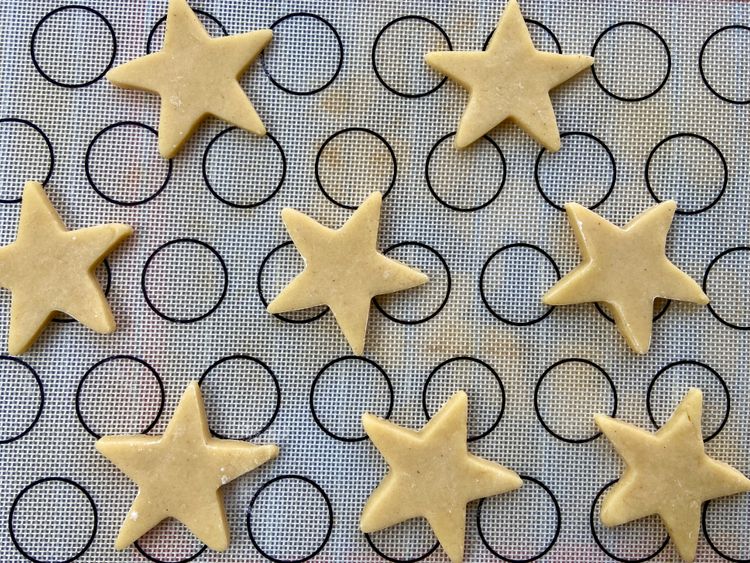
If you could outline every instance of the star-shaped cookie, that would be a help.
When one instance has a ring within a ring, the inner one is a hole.
[[[201,541],[213,550],[222,551],[229,546],[229,530],[220,487],[279,455],[276,445],[256,445],[243,441],[212,438],[210,433],[199,385],[194,381],[188,385],[163,436],[134,435],[130,436],[106,436],[96,441],[96,449],[106,457],[139,486],[139,491],[120,529],[115,545],[118,550],[124,549],[166,518],[174,518],[180,521]]]
[[[516,473],[498,464],[471,454],[467,449],[467,423],[468,399],[465,392],[459,390],[419,432],[407,429],[370,414],[363,415],[363,423],[366,433],[389,465],[389,472],[370,496],[361,515],[360,528],[365,533],[372,533],[418,517],[426,518],[443,548],[453,563],[462,562],[464,551],[466,506],[470,501],[507,492],[522,487],[522,480]]]
[[[355,354],[363,354],[371,301],[374,296],[405,290],[425,283],[429,280],[424,274],[386,257],[377,250],[382,194],[374,191],[339,230],[331,230],[296,210],[287,208],[282,211],[282,218],[293,242],[305,261],[305,269],[289,283],[267,307],[268,313],[277,314],[326,304],[331,310]]]
[[[266,29],[225,37],[211,38],[185,0],[169,0],[164,46],[162,50],[130,61],[109,71],[106,76],[109,81],[122,88],[144,90],[161,96],[161,109],[158,136],[159,151],[165,159],[173,157],[205,117],[212,115],[257,135],[265,135],[266,130],[260,118],[238,82],[240,76],[271,40],[273,31]]]
[[[16,241],[0,249],[0,286],[11,291],[11,315],[8,339],[8,350],[11,355],[19,355],[27,350],[51,320],[55,312],[62,312],[74,318],[92,330],[101,333],[112,333],[115,329],[115,321],[104,293],[95,276],[94,272],[99,263],[133,232],[130,226],[122,224],[106,224],[72,231],[68,231],[39,183],[32,181],[25,183]]]
[[[564,55],[536,50],[516,0],[509,1],[485,51],[440,51],[426,54],[425,60],[428,65],[469,91],[469,102],[460,121],[455,137],[455,147],[461,148],[467,147],[505,120],[510,119],[522,128],[526,133],[549,151],[560,150],[560,137],[549,92],[593,64],[594,59],[584,55]]]
[[[654,434],[604,415],[595,415],[595,421],[627,465],[620,479],[606,496],[601,504],[600,519],[605,526],[616,526],[655,514],[659,515],[680,555],[687,562],[694,561],[700,530],[701,506],[707,500],[750,491],[750,480],[727,464],[714,460],[705,453],[701,430],[702,392],[698,389],[690,389],[667,423]]]
[[[653,303],[656,297],[707,304],[708,298],[696,282],[670,262],[665,253],[666,239],[677,204],[670,200],[652,207],[634,218],[622,230],[594,212],[576,203],[565,204],[569,222],[574,232],[584,261],[554,285],[543,297],[543,303],[550,305],[563,305],[593,302],[605,302],[611,307],[616,325],[632,349],[639,354],[645,354],[649,349],[652,331]]]

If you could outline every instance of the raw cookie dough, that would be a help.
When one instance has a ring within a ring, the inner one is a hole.
[[[471,454],[467,449],[467,422],[468,400],[466,393],[459,390],[420,431],[409,430],[370,414],[363,415],[363,424],[367,435],[389,464],[389,472],[368,499],[361,516],[360,527],[363,532],[372,533],[416,517],[425,517],[443,548],[453,563],[457,563],[463,560],[467,502],[521,488],[522,480],[516,473],[498,464]]]
[[[649,349],[652,331],[653,303],[656,297],[707,304],[708,298],[697,283],[671,263],[665,254],[666,239],[676,207],[675,201],[666,201],[648,209],[634,218],[622,230],[592,211],[575,203],[565,204],[569,222],[574,232],[584,261],[551,288],[543,297],[543,303],[550,305],[563,305],[593,302],[605,302],[611,307],[616,325],[632,349],[639,354],[645,354]]]
[[[282,218],[292,240],[305,261],[305,270],[295,277],[268,306],[268,312],[275,314],[327,304],[356,355],[363,354],[371,300],[375,296],[404,290],[426,283],[429,278],[422,273],[386,257],[377,250],[377,243],[382,195],[374,191],[339,230],[333,230],[321,225],[309,217],[288,207],[282,211]]]
[[[509,1],[485,51],[460,52],[454,51],[430,52],[425,57],[426,64],[468,90],[470,98],[455,135],[455,147],[465,148],[507,119],[514,121],[531,137],[550,151],[560,150],[560,137],[549,91],[593,64],[594,58],[583,55],[564,55],[539,51],[535,49],[519,7],[516,0]]]
[[[169,0],[164,46],[161,51],[132,60],[109,71],[106,76],[109,81],[122,88],[144,90],[161,96],[161,110],[158,136],[159,150],[164,158],[172,158],[205,117],[211,115],[259,135],[265,135],[266,130],[260,118],[238,82],[240,76],[272,39],[272,30],[266,29],[225,37],[211,38],[185,0]]]
[[[194,380],[188,386],[163,436],[134,435],[130,436],[105,436],[96,442],[96,448],[139,486],[139,491],[120,529],[115,545],[118,550],[124,549],[166,518],[175,518],[184,524],[196,537],[210,548],[219,551],[226,550],[229,544],[229,531],[220,487],[278,456],[278,447],[274,445],[259,446],[242,441],[213,438],[210,433],[199,385]]]
[[[115,330],[115,322],[107,300],[95,276],[94,272],[99,263],[133,232],[130,226],[122,224],[107,224],[72,231],[68,231],[38,182],[29,181],[25,184],[16,241],[0,249],[0,286],[11,291],[11,315],[8,339],[8,350],[11,355],[19,355],[27,350],[51,320],[55,312],[66,313],[94,331],[108,334]]]
[[[750,490],[750,480],[729,465],[712,459],[705,453],[701,430],[702,392],[698,389],[690,389],[667,423],[654,434],[604,415],[595,415],[595,422],[623,459],[626,466],[621,478],[606,496],[601,504],[600,519],[606,527],[616,526],[658,513],[682,559],[690,563],[694,560],[700,533],[701,507],[705,501]]]

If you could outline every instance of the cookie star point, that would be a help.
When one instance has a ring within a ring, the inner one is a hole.
[[[467,448],[467,424],[468,402],[466,394],[461,391],[453,395],[421,430],[413,431],[376,416],[367,414],[363,416],[363,425],[368,436],[389,465],[388,473],[367,500],[360,519],[360,529],[366,533],[372,533],[416,517],[425,517],[450,560],[456,563],[463,560],[467,502],[513,490],[522,486],[522,481],[516,473],[498,464],[471,454]]]
[[[510,119],[547,150],[554,152],[560,149],[560,137],[549,92],[593,64],[593,58],[585,55],[564,55],[539,51],[534,46],[517,2],[510,0],[507,5],[485,51],[445,51],[428,53],[425,57],[426,64],[466,89],[469,94],[469,101],[459,123],[453,144],[459,149],[467,147],[504,121]]]
[[[278,447],[274,445],[255,445],[243,441],[218,439],[211,436],[198,382],[193,381],[187,387],[164,434],[160,436],[105,436],[96,442],[95,448],[138,485],[139,491],[121,527],[115,542],[115,549],[123,550],[166,518],[173,517],[180,521],[197,537],[210,548],[217,551],[226,550],[229,544],[229,532],[220,487],[278,456]]]
[[[173,158],[206,116],[211,115],[258,135],[265,135],[266,128],[239,83],[240,76],[252,63],[272,38],[272,30],[265,29],[232,36],[213,38],[207,32],[185,0],[169,0],[163,50],[127,62],[109,71],[106,76],[109,81],[122,88],[148,91],[161,97],[159,136],[159,150],[164,158]]]
[[[605,415],[595,416],[595,422],[625,462],[625,469],[620,480],[614,485],[602,502],[600,518],[605,526],[611,527],[656,514],[661,518],[682,559],[689,562],[694,560],[699,536],[702,503],[712,499],[750,491],[750,480],[727,464],[714,460],[705,453],[701,430],[702,392],[691,388],[666,424],[654,434]]]
[[[378,251],[377,244],[382,196],[379,192],[373,192],[340,229],[334,230],[324,226],[299,211],[287,208],[282,211],[282,219],[293,243],[305,260],[305,268],[267,306],[268,313],[277,314],[322,305],[329,307],[354,353],[361,356],[363,352],[372,297],[409,289],[428,282],[427,275],[387,257]]]
[[[665,254],[666,239],[677,204],[670,200],[651,207],[635,217],[623,228],[618,227],[589,209],[574,203],[565,204],[568,220],[576,238],[583,259],[581,263],[552,287],[542,298],[546,305],[565,305],[592,302],[606,302],[612,309],[615,324],[633,350],[644,355],[649,349],[652,334],[653,302],[657,297],[668,299],[706,304],[709,300],[699,285],[670,261]]]

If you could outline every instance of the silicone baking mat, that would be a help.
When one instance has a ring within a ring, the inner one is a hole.
[[[115,221],[133,224],[137,233],[98,269],[119,324],[115,335],[100,336],[62,318],[51,325],[27,355],[0,358],[0,561],[126,561],[448,561],[424,522],[416,520],[367,537],[358,531],[359,511],[387,468],[358,422],[363,410],[389,416],[396,423],[418,429],[457,388],[469,392],[471,451],[515,469],[525,477],[522,490],[469,505],[465,560],[673,561],[678,558],[656,517],[605,531],[598,522],[599,497],[619,474],[622,462],[592,424],[592,412],[610,413],[648,429],[662,424],[689,386],[699,386],[705,393],[704,429],[707,452],[749,474],[750,247],[749,178],[750,4],[737,1],[605,1],[523,0],[522,7],[538,49],[596,55],[596,65],[552,94],[564,145],[559,153],[549,155],[513,126],[503,125],[461,154],[453,150],[451,138],[467,95],[425,67],[421,57],[432,49],[480,50],[504,7],[504,2],[197,1],[193,5],[212,35],[273,27],[275,39],[242,81],[271,134],[261,139],[209,119],[172,162],[157,155],[158,100],[146,93],[117,90],[101,77],[109,67],[161,48],[167,2],[100,0],[81,5],[19,0],[0,6],[0,243],[14,240],[23,181],[38,178],[70,228]],[[97,435],[163,431],[188,380],[200,379],[214,434],[280,445],[281,457],[224,488],[233,542],[224,554],[208,551],[175,522],[164,523],[122,554],[111,547],[136,486],[93,450]],[[561,204],[575,199],[621,225],[650,204],[674,197],[680,206],[668,239],[668,255],[707,289],[712,305],[658,304],[651,352],[640,358],[630,352],[603,310],[591,305],[550,309],[540,304],[542,293],[580,259]],[[353,358],[331,315],[323,308],[274,318],[263,307],[303,266],[280,221],[280,210],[289,205],[335,227],[375,188],[385,192],[380,242],[387,254],[429,273],[429,285],[379,300],[372,309],[365,358]],[[750,559],[750,494],[708,503],[697,560]],[[0,339],[6,342],[9,293],[0,295]]]

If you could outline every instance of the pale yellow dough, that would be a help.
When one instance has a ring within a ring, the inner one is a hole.
[[[459,390],[420,431],[409,430],[370,414],[363,415],[363,423],[366,433],[389,465],[389,472],[368,499],[361,516],[360,529],[366,533],[375,532],[413,518],[422,517],[426,518],[441,545],[453,563],[462,561],[464,553],[466,506],[470,501],[507,492],[522,487],[522,480],[515,472],[498,464],[471,454],[467,449],[467,423],[468,399],[465,392]]]
[[[31,181],[25,184],[16,241],[0,249],[0,285],[11,291],[11,315],[8,339],[8,350],[11,355],[20,355],[29,348],[57,312],[66,313],[92,330],[101,333],[112,333],[115,329],[115,322],[107,300],[94,272],[99,263],[133,232],[131,226],[120,224],[107,224],[72,231],[68,231],[39,183]]]
[[[173,157],[205,117],[211,115],[259,135],[265,135],[266,129],[238,81],[243,72],[256,58],[272,38],[272,30],[266,29],[225,37],[211,38],[185,0],[169,0],[164,46],[162,50],[130,61],[109,71],[106,76],[111,83],[124,88],[149,91],[161,96],[161,111],[158,135],[159,149],[164,159]]]
[[[601,506],[600,519],[605,526],[616,526],[651,515],[659,515],[682,559],[688,562],[694,561],[700,532],[701,506],[707,500],[750,491],[750,480],[729,465],[712,459],[705,453],[701,430],[702,392],[698,389],[691,389],[665,425],[654,434],[604,415],[595,415],[596,423],[623,459],[626,467],[621,477],[604,499]]]
[[[304,271],[296,276],[268,306],[268,312],[275,314],[327,304],[356,355],[363,354],[371,301],[374,296],[405,290],[425,283],[429,280],[424,274],[386,257],[377,250],[377,245],[382,195],[376,191],[355,211],[347,222],[338,230],[329,229],[298,211],[288,208],[282,210],[282,218],[293,242],[305,261]]]
[[[229,546],[229,531],[220,487],[279,455],[276,445],[259,446],[242,441],[213,438],[210,433],[199,385],[194,380],[188,386],[163,436],[134,435],[130,436],[105,436],[96,442],[96,448],[139,486],[139,491],[120,529],[115,545],[118,550],[124,549],[166,518],[174,518],[180,521],[201,541],[213,550],[222,551]]]
[[[430,52],[425,57],[426,64],[466,89],[470,97],[455,136],[455,147],[466,148],[508,118],[516,123],[531,137],[551,152],[560,150],[560,137],[549,92],[593,64],[594,58],[583,55],[564,55],[536,50],[516,0],[509,1],[485,51],[460,52],[456,51]]]
[[[653,303],[656,297],[707,304],[708,298],[697,283],[671,263],[665,254],[666,239],[676,207],[675,201],[666,201],[650,208],[633,219],[622,230],[589,209],[574,203],[565,204],[569,222],[574,232],[584,261],[551,288],[543,297],[543,303],[550,305],[565,305],[592,302],[605,302],[611,307],[616,325],[632,349],[642,355],[649,350],[652,331]]]

